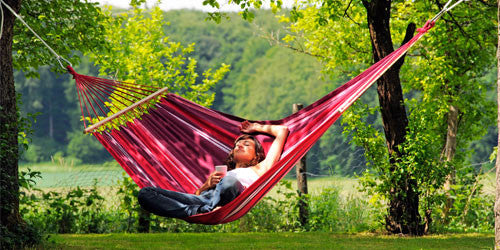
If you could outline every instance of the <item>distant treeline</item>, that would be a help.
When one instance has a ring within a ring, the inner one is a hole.
[[[271,36],[285,32],[272,13],[267,11],[258,11],[257,19],[250,23],[242,20],[234,14],[231,20],[218,24],[205,20],[207,14],[202,12],[183,10],[165,12],[165,18],[171,25],[164,27],[172,41],[181,42],[184,46],[195,42],[195,51],[190,55],[198,61],[197,71],[201,75],[206,69],[216,67],[222,63],[231,64],[231,70],[215,89],[215,100],[212,108],[253,120],[270,120],[282,118],[292,113],[292,104],[298,103],[309,105],[350,78],[339,73],[337,79],[324,79],[321,65],[315,58],[278,45],[272,42]],[[36,120],[33,124],[32,141],[28,150],[23,155],[22,161],[33,162],[47,161],[54,157],[66,157],[82,163],[99,163],[113,159],[92,136],[82,134],[83,124],[80,118],[80,109],[74,82],[68,75],[56,75],[46,67],[39,70],[40,79],[27,79],[22,72],[17,72],[15,76],[17,90],[22,96],[21,114],[35,114]],[[348,138],[342,134],[343,129],[339,121],[320,140],[308,154],[308,172],[319,175],[349,175],[361,172],[365,167],[363,150],[350,144]],[[496,129],[492,123],[488,133],[481,141],[474,143],[471,149],[475,151],[471,162],[485,162],[496,144]],[[98,76],[98,68],[82,56],[82,62],[76,69],[78,73]],[[362,98],[367,102],[379,102],[372,87]],[[372,121],[380,127],[380,119],[376,114]],[[494,70],[486,78],[495,79]],[[491,92],[489,96],[494,97],[495,93]]]

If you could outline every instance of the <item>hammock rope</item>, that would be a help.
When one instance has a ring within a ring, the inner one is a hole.
[[[145,85],[137,84],[77,74],[71,66],[67,66],[68,72],[72,75],[75,80],[79,96],[82,115],[84,122],[84,133],[89,133],[111,122],[106,128],[116,127],[123,123],[123,118],[121,122],[115,120],[121,116],[125,116],[125,121],[132,121],[135,117],[139,117],[148,111],[144,107],[146,103],[156,99],[162,94],[168,91],[168,87],[163,88]],[[88,121],[92,124],[87,126]],[[122,108],[116,109],[117,106]]]

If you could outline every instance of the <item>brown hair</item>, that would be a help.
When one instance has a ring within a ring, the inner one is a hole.
[[[228,170],[232,170],[236,168],[236,163],[234,160],[234,150],[237,142],[241,140],[248,139],[250,139],[254,141],[255,148],[255,152],[256,156],[255,157],[251,162],[247,163],[245,167],[253,166],[257,164],[265,159],[265,153],[264,149],[261,144],[254,136],[246,134],[244,134],[240,136],[235,140],[233,148],[226,159],[225,162],[228,168]]]

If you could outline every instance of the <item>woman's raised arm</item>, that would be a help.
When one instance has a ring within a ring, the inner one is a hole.
[[[274,136],[275,138],[264,160],[255,166],[252,166],[259,176],[261,176],[273,166],[279,159],[283,150],[284,145],[289,132],[287,127],[282,125],[266,125],[255,123],[251,123],[247,121],[243,121],[241,125],[241,131],[247,133],[251,133],[255,132],[264,133]]]

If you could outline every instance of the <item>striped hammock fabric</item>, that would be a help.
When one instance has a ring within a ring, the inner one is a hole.
[[[192,193],[205,181],[216,165],[222,164],[232,146],[234,141],[240,134],[238,126],[244,119],[203,107],[174,94],[167,94],[161,97],[138,118],[110,129],[94,129],[90,131],[104,146],[131,177],[139,187],[153,186],[171,190]],[[230,203],[214,211],[189,217],[184,220],[192,223],[215,224],[231,222],[245,215],[275,184],[279,182],[350,105],[356,100],[417,41],[433,26],[434,22],[428,22],[424,28],[418,29],[418,35],[356,77],[307,107],[281,120],[265,121],[253,121],[265,124],[282,124],[288,126],[290,132],[280,160],[268,171]],[[71,67],[67,68],[76,80],[84,121],[99,118],[99,108],[96,103],[112,98],[112,92],[123,90],[127,84],[119,82],[77,74]],[[256,136],[267,151],[274,139],[265,135]]]

